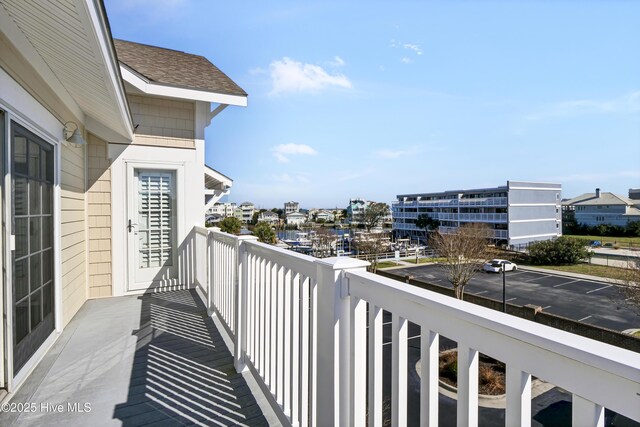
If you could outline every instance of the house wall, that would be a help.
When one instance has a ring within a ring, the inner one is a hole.
[[[195,110],[195,103],[186,101],[164,99],[138,95],[128,94],[129,103],[133,118],[133,123],[139,127],[135,130],[134,144],[181,148],[195,148],[194,136]]]
[[[61,279],[62,301],[62,322],[65,327],[87,299],[86,278],[87,253],[86,248],[87,242],[86,227],[85,186],[86,188],[85,148],[75,148],[63,143],[61,147],[60,205],[61,209],[60,217],[61,227]]]
[[[90,135],[88,139],[88,151],[87,155],[88,175],[87,201],[88,210],[87,214],[89,239],[88,248],[88,294],[89,298],[112,296],[112,284],[111,229],[111,163],[107,156],[108,144],[96,136]]]

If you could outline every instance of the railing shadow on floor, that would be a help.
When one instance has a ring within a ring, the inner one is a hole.
[[[142,304],[139,329],[132,333],[137,336],[137,345],[132,367],[127,402],[116,405],[113,417],[122,421],[124,426],[135,426],[153,423],[176,425],[267,425],[260,408],[241,374],[236,373],[233,363],[233,357],[212,320],[207,316],[206,309],[193,289],[173,292],[148,293],[140,297]]]

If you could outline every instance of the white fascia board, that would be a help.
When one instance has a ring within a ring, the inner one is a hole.
[[[133,142],[134,131],[132,118],[123,83],[118,72],[119,62],[117,61],[112,42],[103,11],[97,0],[88,1],[84,0],[75,0],[77,10],[83,10],[90,22],[89,29],[93,30],[98,49],[97,53],[104,62],[111,89],[116,101],[122,123],[121,136],[124,136],[129,142]]]
[[[247,97],[217,93],[193,89],[173,87],[150,82],[140,76],[128,67],[121,64],[120,69],[124,80],[146,94],[165,97],[191,100],[230,105],[247,107]]]

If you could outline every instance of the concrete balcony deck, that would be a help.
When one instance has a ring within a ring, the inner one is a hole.
[[[12,404],[29,403],[35,411],[18,413],[0,413],[0,426],[64,426],[147,425],[247,425],[256,426],[269,424],[243,376],[235,371],[231,353],[195,291],[180,291],[94,300],[88,301],[66,328],[45,358],[11,400]]]

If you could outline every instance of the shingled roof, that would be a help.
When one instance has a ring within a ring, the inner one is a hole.
[[[151,82],[177,87],[238,96],[246,96],[248,94],[219,69],[204,57],[174,50],[136,43],[122,40],[114,39],[114,43],[118,60],[123,64]]]

